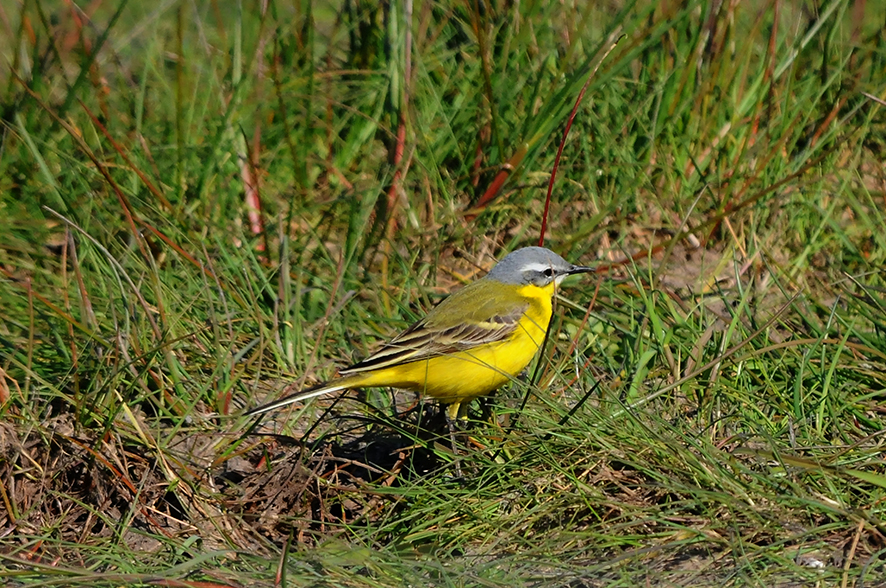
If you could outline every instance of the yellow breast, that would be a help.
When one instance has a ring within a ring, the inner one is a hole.
[[[360,378],[359,386],[389,386],[413,390],[436,399],[444,404],[462,403],[487,394],[502,386],[517,376],[529,363],[536,354],[542,343],[552,314],[552,297],[555,285],[542,288],[531,285],[520,287],[518,297],[527,308],[516,329],[504,340],[477,346],[470,350],[404,364],[386,369],[378,373],[367,373]]]

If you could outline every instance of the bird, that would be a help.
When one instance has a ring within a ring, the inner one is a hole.
[[[518,249],[505,256],[486,275],[451,294],[420,319],[365,359],[341,370],[334,379],[249,410],[244,416],[256,416],[299,402],[340,391],[365,388],[386,387],[410,390],[434,399],[446,407],[446,415],[451,435],[457,418],[466,418],[467,404],[500,388],[521,373],[541,347],[553,313],[553,297],[558,287],[567,276],[595,271],[592,267],[573,264],[547,248],[533,246]]]

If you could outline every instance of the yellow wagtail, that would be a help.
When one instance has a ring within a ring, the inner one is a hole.
[[[571,264],[555,253],[542,247],[526,247],[510,253],[485,276],[450,295],[420,320],[385,344],[381,349],[364,360],[340,371],[339,376],[330,381],[251,410],[246,415],[257,415],[294,403],[342,390],[375,387],[391,387],[410,390],[429,396],[448,406],[447,415],[450,424],[462,414],[460,408],[472,400],[490,393],[518,375],[529,363],[541,345],[552,316],[552,299],[558,285],[569,275],[592,271],[593,268]]]

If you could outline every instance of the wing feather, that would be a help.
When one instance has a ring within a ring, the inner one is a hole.
[[[416,323],[387,343],[379,350],[362,361],[342,370],[341,375],[345,376],[365,371],[378,369],[398,364],[425,360],[435,357],[466,351],[481,345],[503,341],[517,329],[520,320],[528,308],[528,304],[512,305],[507,313],[497,313],[479,320],[477,316],[471,317],[475,322],[461,322],[449,327],[439,328],[429,321],[430,316]]]

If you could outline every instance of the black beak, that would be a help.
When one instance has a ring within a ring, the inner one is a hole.
[[[579,274],[584,273],[594,272],[595,268],[587,266],[574,265],[567,271],[567,275]]]

